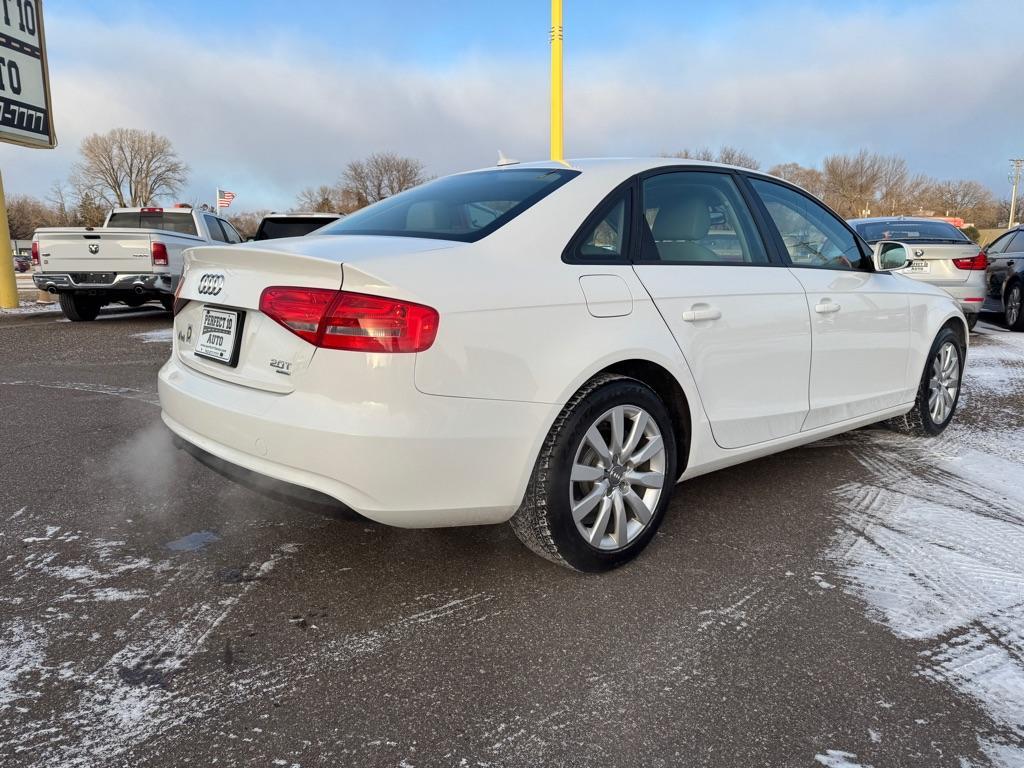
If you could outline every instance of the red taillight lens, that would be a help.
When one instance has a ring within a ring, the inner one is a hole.
[[[31,261],[34,266],[40,266],[40,256],[39,245],[38,241],[33,240],[31,244]]]
[[[965,270],[986,270],[988,265],[987,258],[985,252],[980,252],[975,256],[971,258],[954,259],[953,262],[958,269]]]
[[[333,290],[289,287],[269,287],[262,292],[259,310],[314,346],[339,350],[370,352],[422,352],[433,344],[438,330],[439,316],[436,310],[423,305],[375,296]]]
[[[153,266],[168,266],[169,262],[167,248],[165,244],[158,242],[151,242],[151,254]]]
[[[318,346],[321,322],[328,308],[337,295],[338,291],[327,289],[297,288],[289,287],[268,287],[262,292],[260,302],[260,311],[310,343]]]

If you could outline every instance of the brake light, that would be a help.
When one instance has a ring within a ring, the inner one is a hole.
[[[41,266],[40,257],[39,244],[37,240],[33,240],[31,244],[31,261],[34,266]]]
[[[141,207],[141,213],[161,213],[165,210],[161,207]]]
[[[958,269],[965,270],[986,270],[988,265],[987,258],[985,252],[979,252],[976,256],[969,258],[954,259],[953,262]]]
[[[303,339],[318,347],[340,350],[370,352],[403,353],[424,351],[433,344],[438,330],[439,316],[436,310],[423,305],[377,296],[324,289],[274,286],[264,289],[260,301],[260,311]]]
[[[153,266],[168,266],[169,262],[167,248],[165,244],[160,242],[151,242],[151,256]]]

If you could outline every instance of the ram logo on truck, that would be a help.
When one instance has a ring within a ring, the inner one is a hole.
[[[98,243],[93,243],[88,245],[88,249],[89,253],[95,255],[99,253],[100,247]]]

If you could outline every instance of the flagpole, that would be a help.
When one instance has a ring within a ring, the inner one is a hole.
[[[220,191],[219,187],[215,189],[215,211],[217,216],[220,217]]]

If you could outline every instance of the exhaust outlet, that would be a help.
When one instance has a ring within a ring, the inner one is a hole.
[[[51,282],[46,285],[46,292],[52,295],[56,295],[57,291],[54,283]]]
[[[145,289],[144,285],[140,283],[135,283],[133,289],[136,294],[141,296],[145,293]]]

